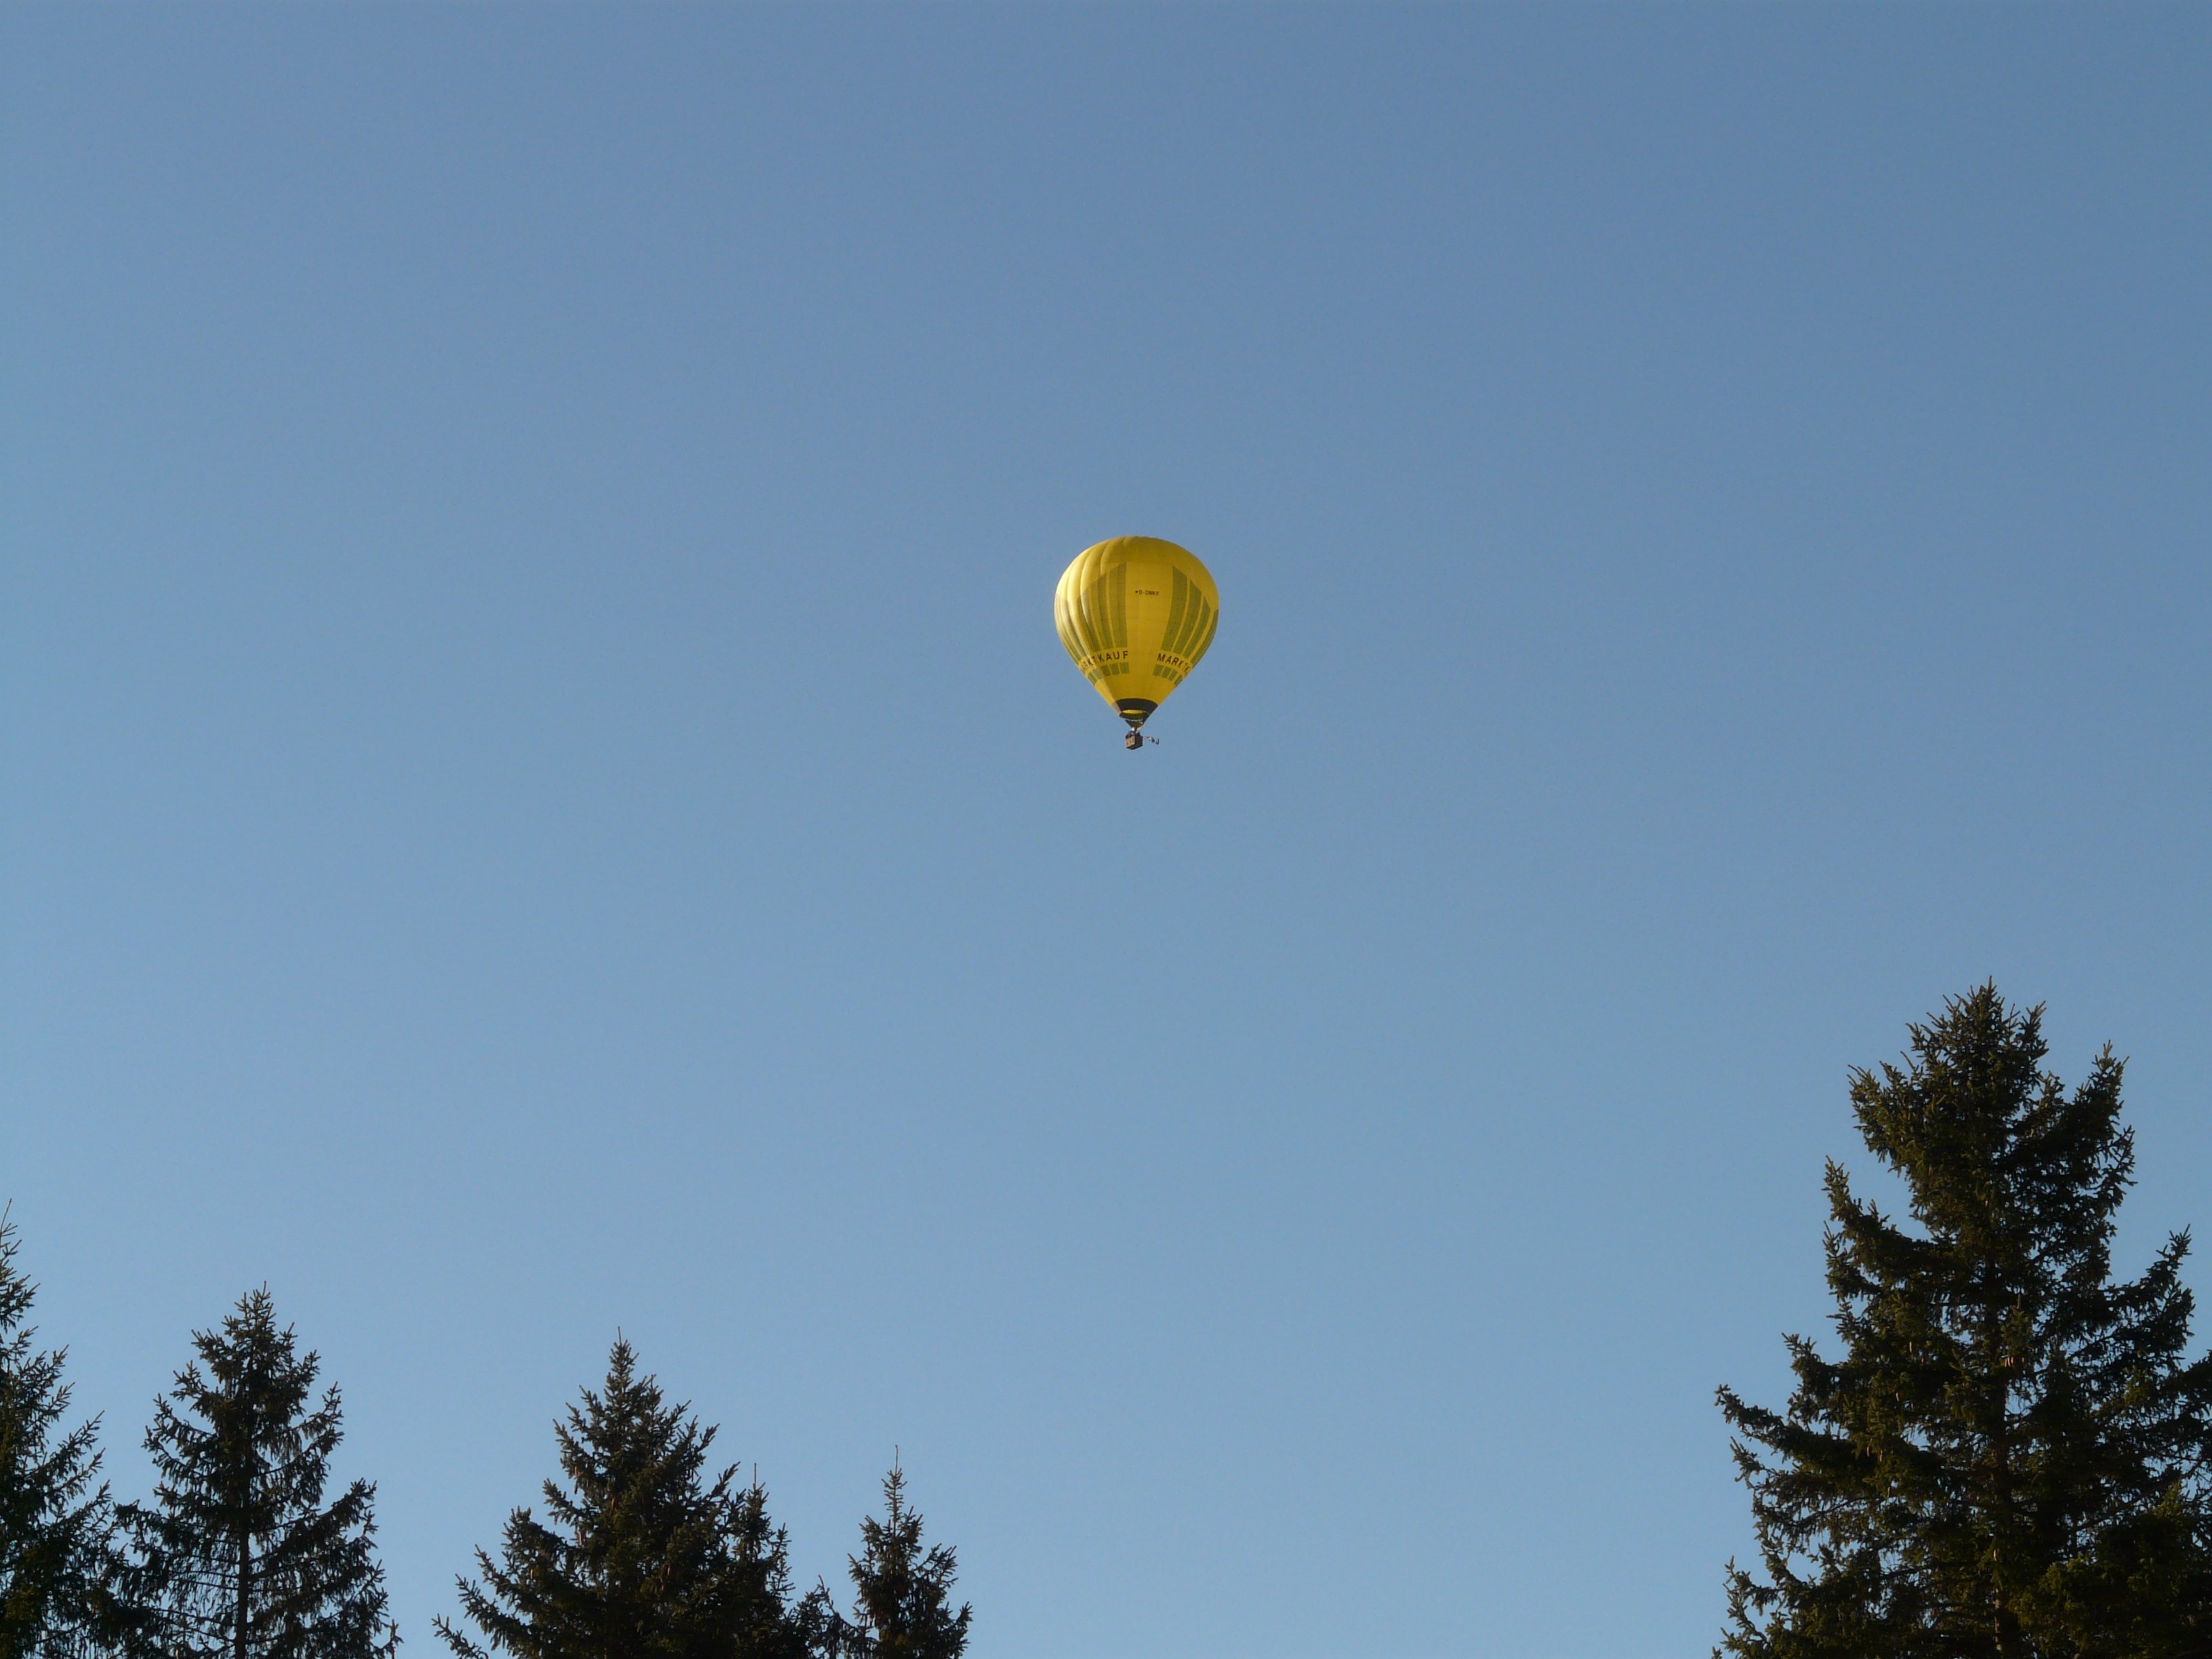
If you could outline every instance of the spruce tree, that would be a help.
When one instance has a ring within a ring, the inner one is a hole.
[[[374,1553],[373,1485],[358,1479],[325,1505],[330,1458],[343,1437],[339,1392],[334,1385],[313,1401],[319,1358],[299,1352],[294,1329],[276,1326],[273,1301],[265,1287],[246,1294],[218,1332],[193,1334],[198,1358],[177,1374],[171,1394],[160,1399],[145,1443],[158,1476],[153,1503],[119,1509],[133,1548],[125,1584],[133,1620],[131,1650],[163,1659],[368,1659],[397,1648],[382,1570]]]
[[[857,1597],[852,1621],[837,1621],[836,1644],[854,1659],[960,1659],[966,1647],[973,1610],[965,1602],[955,1613],[950,1605],[957,1565],[956,1551],[943,1544],[923,1548],[923,1516],[906,1505],[904,1474],[896,1460],[884,1483],[884,1519],[865,1518],[861,1523],[863,1553],[848,1560]]]
[[[2189,1238],[2172,1236],[2139,1278],[2115,1279],[2109,1255],[2117,1212],[2133,1177],[2133,1134],[2121,1124],[2122,1064],[2107,1048],[2073,1092],[2045,1069],[2040,1008],[2011,1008],[1986,984],[1915,1027],[1905,1063],[1852,1073],[1851,1104],[1867,1147],[1904,1182],[1909,1222],[1856,1195],[1842,1168],[1828,1164],[1826,1256],[1841,1356],[1827,1358],[1807,1338],[1786,1337],[1796,1386],[1780,1413],[1719,1390],[1741,1477],[1749,1489],[1763,1572],[1729,1568],[1730,1625],[1719,1651],[1748,1659],[2173,1659],[2212,1652],[2212,1558],[2205,1455],[2212,1444],[2212,1358],[2186,1358],[2192,1300],[2180,1277]]]
[[[112,1520],[106,1486],[93,1485],[100,1468],[96,1420],[63,1431],[71,1392],[62,1378],[66,1351],[38,1351],[27,1320],[37,1291],[15,1266],[20,1241],[13,1225],[0,1213],[0,1659],[78,1652],[96,1632],[109,1569]]]
[[[631,1345],[617,1340],[602,1391],[587,1389],[554,1430],[565,1486],[549,1479],[542,1489],[549,1526],[525,1508],[513,1511],[503,1530],[500,1560],[477,1551],[480,1582],[458,1581],[462,1609],[484,1638],[483,1646],[441,1618],[436,1626],[459,1659],[486,1659],[487,1648],[522,1659],[799,1659],[808,1651],[811,1612],[792,1607],[786,1532],[772,1524],[758,1481],[738,1486],[734,1467],[707,1479],[705,1461],[717,1431],[698,1424],[684,1405],[668,1405],[654,1377],[638,1376]]]

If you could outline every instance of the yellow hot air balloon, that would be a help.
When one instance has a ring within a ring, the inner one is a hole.
[[[1196,557],[1176,544],[1146,537],[1121,537],[1097,544],[1075,558],[1059,580],[1054,612],[1060,638],[1079,669],[1131,726],[1124,746],[1137,750],[1145,742],[1138,729],[1195,666],[1212,642],[1220,605],[1212,575]]]

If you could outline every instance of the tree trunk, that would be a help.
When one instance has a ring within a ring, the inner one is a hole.
[[[250,1540],[242,1528],[236,1541],[236,1592],[234,1618],[233,1659],[248,1659],[250,1619],[250,1578],[251,1568]]]

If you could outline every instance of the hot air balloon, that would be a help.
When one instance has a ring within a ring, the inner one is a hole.
[[[1124,747],[1139,750],[1146,741],[1139,728],[1194,668],[1212,642],[1218,614],[1218,589],[1204,565],[1188,550],[1171,542],[1145,537],[1121,537],[1099,543],[1079,555],[1060,576],[1054,599],[1054,616],[1060,638],[1076,666],[1130,726]]]

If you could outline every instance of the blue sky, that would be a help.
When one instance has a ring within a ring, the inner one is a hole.
[[[2124,1256],[2209,1212],[2212,522],[2212,15],[2201,8],[319,8],[0,11],[0,533],[5,547],[0,1182],[122,1493],[143,1488],[137,1437],[188,1334],[264,1279],[346,1392],[346,1471],[373,1476],[402,1633],[420,1654],[469,1554],[551,1468],[550,1420],[622,1330],[768,1485],[804,1578],[837,1572],[895,1443],[977,1607],[976,1658],[1407,1654],[1542,1659],[1704,1653],[1747,1525],[1711,1389],[1779,1396],[1782,1330],[1820,1324],[1820,1160],[1856,1152],[1844,1084],[1945,996],[1985,978],[2050,1008],[2055,1063],[2070,1077],[2107,1038],[2127,1054],[2142,1165]],[[1052,584],[1084,545],[1121,532],[1172,537],[1208,562],[1224,598],[1218,642],[1134,758],[1053,636]]]

